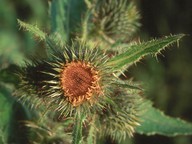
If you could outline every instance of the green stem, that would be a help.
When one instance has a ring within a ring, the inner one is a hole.
[[[96,116],[96,114],[94,114],[92,118],[92,120],[90,124],[90,127],[87,139],[87,143],[90,144],[96,144],[96,134],[97,132],[95,124]]]
[[[81,40],[84,41],[88,40],[87,39],[88,31],[88,22],[90,15],[90,10],[88,10],[85,15],[85,18],[82,25],[82,36]]]
[[[79,112],[81,111],[78,111],[75,117],[75,120],[73,130],[73,139],[72,144],[81,144],[82,142],[82,132],[83,122],[85,118],[85,115],[81,113]]]

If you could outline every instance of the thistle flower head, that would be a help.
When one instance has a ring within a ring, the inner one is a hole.
[[[138,22],[138,21],[140,17],[136,8],[134,4],[128,0],[98,0],[96,4],[93,20],[97,27],[102,33],[111,38],[115,40],[122,39],[122,40],[130,38],[140,25]]]
[[[72,46],[57,50],[49,57],[45,59],[33,59],[32,62],[21,69],[20,75],[21,83],[19,89],[16,94],[22,96],[19,98],[25,101],[29,99],[36,99],[36,104],[31,105],[35,107],[43,103],[48,109],[52,109],[55,111],[59,111],[60,113],[65,115],[72,114],[76,108],[80,108],[83,111],[91,111],[92,108],[102,110],[106,102],[105,98],[108,99],[108,88],[110,85],[110,83],[107,84],[109,75],[108,67],[104,65],[107,60],[107,56],[100,52],[98,48],[89,48],[84,44],[76,42],[72,44]],[[28,95],[34,95],[32,96],[26,96]]]
[[[99,94],[101,89],[99,83],[99,78],[98,71],[93,68],[90,63],[87,63],[79,61],[77,62],[72,62],[65,64],[65,65],[61,74],[61,85],[63,89],[64,93],[65,97],[66,96],[73,106],[77,106],[84,102],[86,100],[91,100],[92,95],[97,94]]]

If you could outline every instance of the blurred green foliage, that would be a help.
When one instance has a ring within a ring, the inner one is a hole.
[[[20,65],[24,64],[24,59],[32,54],[35,54],[37,49],[39,49],[32,38],[30,34],[19,31],[19,27],[17,23],[17,18],[20,18],[24,20],[36,22],[40,25],[46,26],[46,22],[48,21],[46,9],[47,7],[43,1],[39,1],[37,0],[33,1],[27,0],[19,1],[21,0],[1,0],[0,3],[0,71],[1,69],[0,76],[0,144],[4,144],[6,140],[9,143],[27,143],[26,134],[26,128],[20,122],[27,119],[27,115],[24,108],[12,97],[13,93],[13,86],[12,81],[15,81],[14,76],[10,72],[15,70],[14,64]],[[7,73],[8,69],[10,71]],[[17,137],[14,135],[17,134]]]
[[[191,88],[192,82],[192,48],[191,50],[192,44],[191,38],[192,30],[192,10],[191,8],[192,2],[188,0],[163,0],[159,1],[147,0],[143,1],[141,0],[137,0],[142,17],[141,21],[142,25],[141,29],[138,33],[138,37],[147,40],[151,37],[160,37],[165,35],[181,33],[190,34],[180,42],[180,49],[173,49],[163,52],[164,58],[163,56],[159,56],[157,61],[148,57],[129,70],[128,75],[136,77],[136,80],[142,80],[146,85],[146,95],[153,100],[155,105],[167,114],[174,116],[181,117],[186,120],[192,121],[192,114],[191,116],[192,108],[191,102],[192,92]],[[5,69],[11,64],[16,64],[23,65],[25,57],[29,57],[30,55],[43,53],[44,49],[36,45],[30,34],[20,31],[16,20],[17,18],[37,25],[43,29],[49,29],[48,22],[48,2],[41,0],[0,0],[0,70]],[[22,107],[11,98],[12,92],[10,81],[3,78],[3,74],[1,71],[0,76],[0,118],[1,116],[0,125],[0,144],[4,141],[1,137],[2,129],[6,132],[10,130],[10,126],[16,129],[18,128],[16,123],[10,123],[11,125],[7,124],[15,119],[17,123],[22,117],[25,119],[25,113],[24,110],[19,111]],[[134,140],[127,140],[127,142],[137,144],[143,144],[147,143],[154,144],[160,143],[167,144],[192,144],[192,137],[183,137],[169,138],[161,136],[146,136],[136,135]],[[19,142],[16,138],[7,136],[11,142]],[[75,14],[70,14],[76,17],[77,21],[82,16]],[[18,118],[15,117],[15,112],[19,113],[24,113],[24,114],[18,115]],[[83,6],[78,6],[77,4],[76,8],[83,8]],[[13,134],[17,130],[12,130]],[[22,135],[24,131],[20,130]],[[1,115],[7,116],[2,118]],[[70,4],[74,4],[72,0]],[[6,115],[2,113],[8,113]]]
[[[36,0],[35,1],[25,0],[22,1],[18,0],[13,1],[1,0],[0,11],[0,18],[1,22],[0,25],[0,40],[1,38],[0,47],[0,68],[6,67],[7,65],[11,63],[18,64],[22,64],[24,61],[24,57],[29,56],[29,54],[35,53],[35,51],[37,48],[34,41],[31,36],[31,35],[27,33],[23,33],[19,31],[19,27],[17,23],[17,18],[24,20],[30,21],[39,25],[40,26],[44,25],[42,26],[46,27],[46,22],[48,21],[45,2]]]

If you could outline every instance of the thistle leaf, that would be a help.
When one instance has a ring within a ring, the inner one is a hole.
[[[21,121],[24,120],[26,120],[27,117],[23,107],[12,98],[11,94],[11,90],[4,87],[0,85],[0,119],[1,117],[0,124],[0,143],[4,144],[11,143],[28,143],[27,141],[27,137],[26,128],[22,125]]]
[[[50,9],[51,23],[51,29],[52,33],[56,33],[60,34],[61,38],[63,41],[67,41],[69,37],[69,18],[67,13],[68,11],[67,5],[69,0],[53,0],[50,5]]]
[[[121,54],[116,56],[109,60],[108,65],[113,66],[114,70],[122,70],[123,67],[126,66],[128,67],[134,63],[138,62],[141,58],[149,54],[156,55],[160,53],[160,51],[164,49],[174,43],[179,41],[184,35],[185,34],[181,34],[177,35],[174,35],[159,39],[150,41],[149,42],[145,42],[140,44],[135,44],[127,48],[128,50]]]
[[[85,1],[83,0],[69,0],[68,9],[68,14],[70,19],[69,20],[70,29],[70,33],[78,32],[82,30],[80,29],[79,28],[79,27],[82,23],[82,16],[84,15],[87,8],[86,7]]]
[[[143,109],[146,109],[146,110],[143,114],[141,118],[141,126],[139,126],[136,128],[136,132],[142,134],[151,135],[158,134],[168,136],[187,135],[192,135],[192,124],[177,118],[173,118],[165,115],[164,113],[157,109],[153,107],[152,108],[151,102],[148,101],[148,102],[143,105],[142,104]],[[147,109],[145,108],[149,108]]]
[[[17,71],[15,70],[19,68],[15,65],[10,65],[10,66],[4,69],[0,70],[0,81],[2,82],[9,83],[17,85],[19,80],[18,81],[18,77],[14,74],[14,71]]]
[[[0,91],[0,106],[1,104],[0,111],[0,118],[1,116],[0,125],[0,143],[7,143],[8,141],[9,132],[10,126],[9,122],[11,121],[11,117],[12,107],[13,101],[9,99],[4,95],[7,95],[8,93],[6,91],[1,88]]]
[[[75,144],[81,144],[82,142],[82,126],[83,128],[82,124],[85,118],[85,115],[80,113],[77,113],[75,119],[73,130],[73,139],[72,143]]]
[[[77,28],[81,23],[81,21],[82,13],[85,12],[86,5],[85,4],[84,0],[54,0],[51,2],[50,9],[51,23],[51,27],[52,33],[55,33],[60,34],[62,40],[66,42],[69,40],[70,40],[70,35],[77,31],[79,31],[79,28]]]
[[[15,33],[11,32],[7,32],[5,29],[5,31],[1,30],[0,37],[1,42],[0,43],[0,68],[4,66],[2,65],[5,65],[5,63],[19,64],[23,64],[24,54],[22,50],[22,53],[20,47],[21,47],[18,37]]]
[[[60,45],[63,46],[63,42],[61,41],[62,39],[56,35],[47,36],[47,34],[42,31],[36,26],[29,24],[26,23],[21,21],[21,20],[18,19],[18,22],[20,26],[33,34],[37,37],[42,41],[46,42],[46,43],[52,51],[53,50],[58,46],[56,45]],[[49,51],[50,49],[48,49]]]
[[[18,19],[17,20],[18,22],[21,27],[32,33],[41,40],[45,40],[46,38],[46,34],[42,31],[36,26],[34,25],[28,24]]]

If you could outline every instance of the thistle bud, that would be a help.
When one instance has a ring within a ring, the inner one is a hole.
[[[114,40],[123,40],[128,39],[135,33],[137,29],[140,25],[137,21],[141,18],[140,17],[136,8],[134,4],[128,0],[98,0],[95,8],[93,20],[96,26],[97,30],[98,31],[99,31],[106,36]]]

